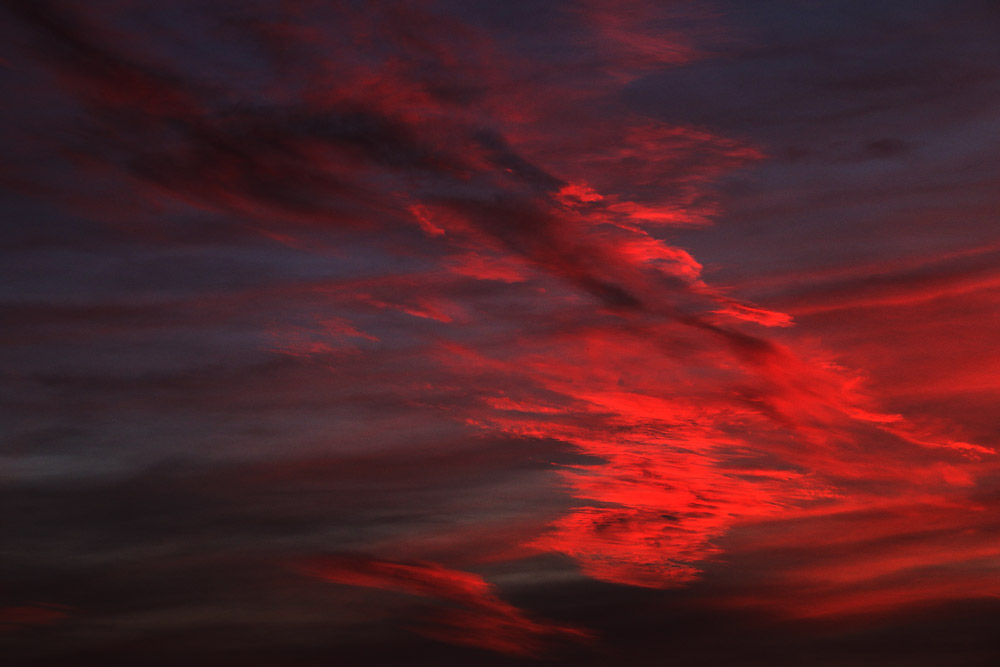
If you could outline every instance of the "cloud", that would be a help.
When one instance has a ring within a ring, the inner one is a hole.
[[[780,615],[801,618],[871,617],[932,606],[951,600],[997,597],[990,564],[996,559],[995,535],[997,527],[987,515],[991,513],[992,502],[975,501],[957,495],[906,499],[845,503],[841,510],[806,513],[738,531],[729,547],[736,552],[749,548],[745,562],[749,568],[766,567],[770,573],[759,578],[750,574],[743,584],[722,595],[725,603],[742,607],[763,608]],[[766,564],[776,559],[793,564],[777,571]],[[786,593],[790,589],[797,591],[793,598]]]
[[[0,607],[0,632],[10,632],[32,626],[53,624],[67,616],[66,606],[54,604],[31,604],[33,605]]]
[[[15,200],[42,194],[52,209],[17,203],[18,240],[5,271],[5,426],[12,436],[2,453],[16,484],[5,492],[17,567],[35,573],[17,586],[18,599],[42,599],[72,578],[72,605],[101,597],[96,620],[152,641],[171,628],[190,633],[214,613],[232,615],[238,640],[258,621],[237,615],[245,589],[278,599],[290,619],[274,642],[290,641],[301,623],[382,633],[401,620],[377,590],[420,598],[435,611],[422,636],[517,656],[617,620],[594,617],[565,626],[534,618],[496,592],[518,576],[540,610],[545,587],[569,580],[633,600],[704,595],[708,606],[760,608],[798,618],[880,613],[972,597],[988,587],[992,503],[978,499],[995,474],[995,347],[984,326],[996,318],[991,172],[973,122],[990,107],[992,73],[971,56],[993,53],[980,38],[947,59],[961,76],[941,78],[932,64],[943,38],[916,59],[925,82],[902,66],[927,31],[891,7],[874,10],[907,28],[886,41],[874,26],[859,36],[825,32],[843,17],[761,7],[748,33],[686,3],[554,3],[546,8],[468,3],[127,4],[10,3],[19,105],[32,106],[32,76],[61,110],[38,118],[23,140],[48,157],[8,182]],[[305,570],[357,590],[338,593],[272,580],[276,562],[333,549],[372,555],[317,557]],[[199,586],[230,567],[223,582],[203,598]],[[935,106],[953,94],[969,102],[964,111]],[[140,604],[129,591],[135,583],[150,587]],[[925,134],[937,110],[943,135]],[[212,565],[186,566],[197,551]],[[268,624],[266,603],[249,604]],[[952,216],[961,233],[941,231]]]
[[[429,637],[443,641],[470,645],[512,655],[538,656],[547,642],[559,638],[580,641],[588,638],[588,633],[578,629],[530,619],[520,610],[497,597],[491,585],[475,574],[447,569],[435,563],[416,562],[406,563],[387,561],[364,556],[329,556],[306,561],[296,567],[303,573],[333,583],[390,590],[457,605],[459,608],[444,608],[433,615],[434,623],[419,626],[415,630]]]

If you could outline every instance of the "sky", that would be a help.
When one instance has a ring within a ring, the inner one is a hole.
[[[997,665],[1000,593],[1000,5],[990,0],[695,0],[403,0],[171,0],[0,1],[0,197],[0,435],[0,650],[9,665],[179,665],[312,667],[321,665],[838,666]]]

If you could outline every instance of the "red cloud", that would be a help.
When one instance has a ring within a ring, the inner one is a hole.
[[[605,581],[659,589],[688,584],[719,554],[726,536],[786,521],[877,532],[863,515],[895,499],[918,512],[895,514],[886,538],[913,537],[908,549],[854,549],[825,556],[810,551],[811,567],[773,561],[774,577],[815,593],[801,613],[891,607],[899,601],[967,594],[983,578],[956,572],[995,553],[976,539],[950,555],[938,538],[911,532],[935,506],[948,503],[947,522],[980,528],[970,489],[995,469],[993,448],[889,405],[861,372],[789,328],[793,319],[906,307],[996,290],[998,279],[993,267],[829,285],[769,307],[754,305],[711,283],[699,258],[667,237],[671,228],[707,224],[718,211],[708,185],[723,173],[766,157],[760,148],[701,129],[635,117],[620,101],[621,83],[654,66],[679,63],[698,53],[692,41],[647,30],[661,3],[631,2],[628,9],[589,1],[574,14],[604,50],[571,63],[535,64],[504,41],[404,4],[342,9],[256,26],[265,45],[286,34],[299,40],[261,95],[177,76],[178,65],[135,52],[83,18],[14,2],[15,12],[45,39],[50,70],[90,113],[77,157],[126,182],[148,200],[234,218],[248,230],[302,249],[316,236],[365,240],[372,257],[369,276],[307,280],[208,299],[208,304],[285,313],[285,300],[304,313],[268,328],[274,350],[316,360],[349,348],[353,359],[330,361],[342,381],[337,407],[377,396],[398,413],[415,406],[480,431],[563,441],[594,463],[561,469],[559,478],[576,505],[528,545],[569,555],[587,575]],[[450,605],[423,634],[515,654],[535,654],[549,637],[582,637],[581,631],[534,620],[501,599],[483,578],[430,563],[335,557],[302,566],[309,574],[336,583],[398,591]],[[899,360],[874,326],[861,332],[869,346],[845,345],[866,371]],[[359,432],[426,445],[410,431],[374,419]],[[757,595],[771,605],[798,609],[783,587]],[[961,381],[990,387],[988,374],[969,369]],[[918,579],[925,568],[945,568],[934,583]],[[904,320],[912,328],[936,312],[928,309]],[[796,523],[790,539],[805,540],[810,531]]]
[[[557,639],[586,639],[589,635],[582,630],[531,619],[522,611],[499,598],[491,585],[478,575],[446,568],[436,563],[389,561],[361,556],[332,556],[309,560],[298,565],[297,569],[305,574],[334,583],[394,591],[431,599],[439,603],[450,603],[451,607],[444,606],[433,614],[433,622],[415,627],[420,634],[446,642],[469,645],[511,655],[535,656],[540,654],[548,643]]]
[[[31,604],[33,605],[0,607],[0,632],[18,630],[29,626],[44,625],[50,625],[59,621],[67,616],[68,607],[56,604]]]

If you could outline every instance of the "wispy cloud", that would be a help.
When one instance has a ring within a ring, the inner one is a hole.
[[[547,6],[427,3],[142,4],[11,1],[12,79],[27,101],[42,86],[59,109],[19,121],[18,151],[47,157],[1,173],[22,211],[46,231],[18,230],[3,303],[12,323],[3,333],[14,518],[6,519],[19,550],[46,554],[32,583],[51,591],[62,572],[52,555],[70,549],[104,577],[136,551],[161,554],[164,571],[180,578],[191,550],[250,567],[232,554],[248,549],[256,563],[300,562],[300,571],[325,581],[421,598],[435,610],[420,635],[509,655],[533,655],[589,632],[509,602],[501,571],[551,558],[591,580],[637,588],[702,590],[710,605],[764,608],[797,618],[895,612],[913,605],[990,595],[996,453],[994,341],[981,328],[996,319],[996,240],[981,222],[995,202],[976,146],[963,151],[956,123],[979,112],[941,109],[958,149],[911,136],[928,118],[911,118],[897,136],[883,133],[885,114],[912,104],[923,113],[949,94],[989,102],[995,71],[952,53],[961,80],[933,75],[924,84],[893,65],[926,30],[916,18],[886,45],[843,35],[802,43],[783,18],[753,32],[732,25],[733,4],[565,2]],[[933,247],[936,209],[955,193],[966,193],[961,238],[946,248]],[[23,528],[71,506],[80,524],[42,537]],[[955,154],[964,174],[984,170],[978,181],[950,182],[929,165]],[[879,66],[849,59],[842,73],[813,62],[857,48]],[[134,502],[151,517],[141,529],[108,508]],[[208,604],[189,590],[172,610]],[[815,127],[831,127],[830,141],[816,140]],[[156,593],[144,611],[170,601]],[[552,583],[548,569],[527,579]],[[50,209],[24,203],[40,195]],[[875,219],[877,235],[858,231]]]
[[[458,608],[443,607],[437,610],[430,623],[422,624],[416,628],[421,634],[448,642],[465,644],[509,654],[533,656],[541,652],[546,642],[557,638],[583,640],[589,636],[582,630],[531,619],[515,607],[501,600],[487,582],[475,574],[447,569],[435,563],[417,562],[405,563],[381,560],[363,556],[328,556],[301,563],[298,567],[303,573],[329,582],[395,591],[455,604]]]

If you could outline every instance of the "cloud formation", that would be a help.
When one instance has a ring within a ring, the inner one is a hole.
[[[315,628],[330,625],[339,641],[362,626],[401,646],[415,640],[387,626],[403,625],[452,652],[475,646],[499,657],[554,655],[614,624],[608,613],[579,619],[538,591],[607,585],[634,602],[692,594],[719,615],[750,609],[796,620],[881,616],[998,594],[992,582],[997,430],[995,419],[996,194],[981,116],[997,109],[995,47],[969,26],[995,18],[980,3],[921,3],[911,16],[889,2],[858,32],[828,26],[857,26],[861,3],[837,14],[692,3],[350,3],[88,3],[9,1],[5,74],[18,101],[5,124],[22,167],[0,172],[17,216],[4,257],[5,444],[8,571],[29,573],[0,588],[10,625],[66,636],[47,657],[125,655],[129,640],[160,647],[176,631],[201,650],[227,656],[233,640],[198,634],[214,613],[232,619],[238,639],[273,620],[281,642],[326,647]],[[420,598],[434,610],[425,624],[398,603],[376,591]],[[30,606],[38,598],[86,610],[47,625],[61,607]],[[338,587],[284,579],[286,563]],[[337,595],[366,601],[353,618]],[[81,577],[109,582],[104,601]],[[196,584],[231,569],[205,592]],[[105,646],[94,627],[115,628]],[[934,53],[957,74],[940,75]]]
[[[329,582],[395,591],[456,604],[458,608],[441,608],[432,618],[433,624],[422,624],[417,631],[432,638],[453,643],[466,644],[513,655],[536,655],[542,648],[544,639],[555,637],[585,639],[589,636],[582,630],[531,620],[515,607],[499,599],[486,581],[474,574],[446,569],[438,564],[417,562],[405,563],[380,560],[361,556],[327,556],[301,564],[298,568],[304,573]]]

